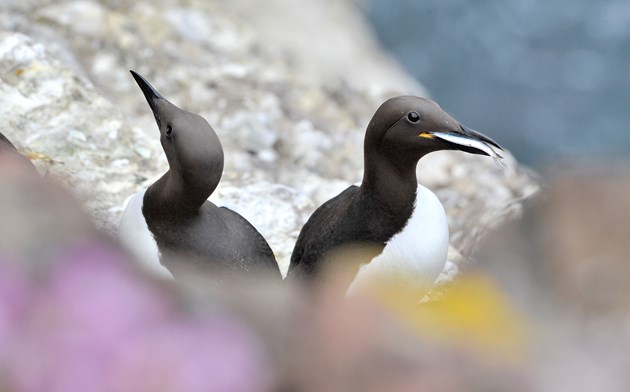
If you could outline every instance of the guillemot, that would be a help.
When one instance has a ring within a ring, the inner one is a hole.
[[[431,100],[412,96],[401,96],[387,100],[378,108],[367,128],[364,143],[364,174],[360,186],[353,185],[318,208],[302,228],[292,254],[287,279],[314,282],[326,267],[343,267],[348,274],[342,284],[350,293],[367,288],[377,281],[406,285],[409,295],[420,300],[442,270],[446,261],[449,239],[448,227],[444,208],[436,196],[428,189],[417,182],[416,171],[417,161],[431,152],[442,150],[459,150],[474,154],[488,155],[496,159],[502,159],[497,151],[502,149],[495,141],[478,132],[463,126]]]
[[[182,110],[164,98],[141,76],[134,71],[130,71],[143,93],[153,113],[160,132],[160,140],[168,161],[169,169],[161,178],[132,197],[124,212],[119,229],[119,238],[146,267],[161,275],[177,277],[180,267],[200,269],[211,272],[212,276],[219,281],[228,276],[255,278],[263,276],[281,279],[280,270],[270,247],[262,235],[241,215],[225,207],[218,207],[207,200],[217,186],[222,174],[224,162],[223,150],[217,135],[207,121],[199,115]]]

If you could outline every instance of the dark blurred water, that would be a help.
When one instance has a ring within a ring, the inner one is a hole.
[[[381,41],[418,80],[427,86],[435,100],[462,123],[487,133],[509,148],[519,159],[536,167],[556,161],[595,156],[610,159],[630,156],[630,1],[626,0],[515,0],[511,1],[495,0],[367,0],[367,13]]]

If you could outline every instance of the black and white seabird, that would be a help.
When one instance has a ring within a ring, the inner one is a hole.
[[[400,96],[384,102],[374,115],[367,128],[364,143],[364,174],[360,186],[351,186],[318,208],[303,227],[293,251],[287,278],[311,282],[321,277],[322,271],[331,266],[343,268],[350,272],[348,282],[349,292],[361,290],[378,281],[405,284],[411,295],[420,300],[445,266],[449,241],[448,226],[443,206],[431,191],[417,182],[416,171],[417,162],[425,155],[438,150],[459,150],[474,154],[489,155],[496,159],[502,159],[497,150],[503,150],[498,144],[483,134],[463,126],[430,100],[411,96]]]
[[[225,207],[218,207],[207,200],[217,186],[222,174],[224,162],[223,150],[217,135],[207,121],[199,115],[182,110],[162,97],[141,75],[131,71],[152,110],[160,132],[160,140],[168,161],[169,169],[160,179],[131,198],[124,212],[119,229],[119,237],[122,243],[135,253],[136,257],[153,271],[166,276],[177,276],[180,266],[199,268],[210,271],[218,281],[227,276],[255,278],[262,276],[282,277],[271,248],[261,234],[241,215]]]

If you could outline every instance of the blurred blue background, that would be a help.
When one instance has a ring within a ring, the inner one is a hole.
[[[630,1],[610,0],[597,1],[585,0],[523,0],[513,1],[491,0],[470,1],[464,0],[367,0],[366,13],[383,45],[402,63],[404,67],[429,89],[433,97],[445,109],[465,124],[488,134],[511,150],[519,160],[534,167],[584,158],[617,159],[630,156]]]

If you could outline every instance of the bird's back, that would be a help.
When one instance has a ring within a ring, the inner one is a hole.
[[[225,207],[220,208],[209,202],[205,202],[194,217],[175,219],[147,216],[144,205],[146,189],[134,196],[127,205],[119,226],[118,236],[122,244],[132,252],[145,268],[161,276],[177,276],[180,270],[189,272],[191,268],[209,272],[220,280],[223,276],[234,275],[238,277],[258,277],[262,275],[279,278],[281,275],[272,250],[264,238],[247,220],[237,213]]]
[[[327,251],[338,245],[339,239],[335,237],[334,229],[338,226],[338,222],[342,221],[347,214],[349,207],[357,193],[358,187],[352,186],[344,191],[315,210],[301,230],[293,250],[287,277],[290,278],[296,277],[305,279],[317,273],[318,267],[318,261]]]
[[[247,261],[243,264],[243,269],[255,271],[269,272],[281,277],[279,268],[273,252],[267,241],[262,235],[251,223],[238,213],[226,207],[219,208],[223,213],[224,221],[230,228],[230,233],[232,233],[233,245],[238,242],[238,246],[233,246],[232,249],[238,248],[238,254]]]
[[[149,221],[149,226],[156,240],[162,256],[162,263],[176,275],[180,266],[197,268],[203,271],[209,271],[219,279],[223,276],[232,276],[250,278],[259,277],[265,275],[281,277],[278,265],[271,249],[266,241],[250,223],[237,213],[224,207],[219,208],[207,200],[195,216],[171,221],[153,222]]]

